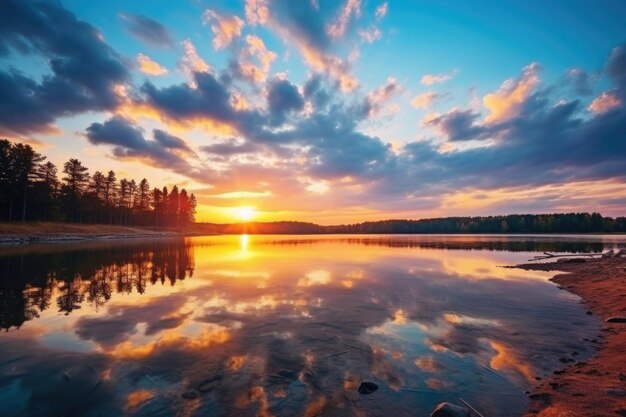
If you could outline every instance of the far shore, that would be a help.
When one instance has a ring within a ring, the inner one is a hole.
[[[442,233],[418,233],[358,231],[341,230],[341,226],[320,226],[312,223],[290,222],[258,222],[225,224],[203,223],[194,223],[179,227],[129,226],[98,224],[86,224],[55,222],[0,222],[0,246],[7,245],[58,243],[93,240],[119,240],[149,238],[199,236],[253,234],[264,235],[289,235],[293,236],[306,235],[370,235],[383,234],[406,235],[435,235],[466,236],[477,235],[486,236],[490,235],[499,236],[551,236],[586,235],[591,236],[598,235],[625,236],[622,232],[604,233],[582,233],[578,232],[564,233],[459,233],[454,232]]]
[[[591,336],[589,342],[597,347],[597,353],[588,360],[575,362],[564,368],[556,371],[533,389],[529,396],[531,400],[526,417],[573,417],[626,416],[626,322],[616,322],[626,316],[626,257],[610,257],[581,260],[576,262],[564,260],[557,262],[519,265],[515,267],[529,270],[560,271],[551,280],[560,285],[564,289],[581,297],[588,310],[588,314],[593,314],[601,318],[602,322],[599,334]]]

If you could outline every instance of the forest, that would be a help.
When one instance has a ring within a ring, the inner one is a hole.
[[[118,179],[115,172],[111,170],[105,173],[98,171],[92,173],[77,159],[71,158],[63,165],[60,179],[57,166],[35,151],[29,144],[12,143],[3,138],[0,142],[0,221],[45,221],[93,224],[110,224],[132,226],[180,226],[193,223],[195,219],[196,201],[194,194],[188,194],[184,188],[180,190],[175,184],[169,192],[167,188],[151,188],[145,177],[139,181],[125,178]]]

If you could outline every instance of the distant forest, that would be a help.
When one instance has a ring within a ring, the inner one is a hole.
[[[79,160],[71,158],[63,165],[61,178],[58,177],[58,168],[37,152],[28,144],[17,143],[13,144],[7,140],[0,140],[0,221],[57,221],[92,224],[109,224],[135,226],[179,226],[193,223],[195,219],[196,200],[193,194],[189,195],[185,189],[180,190],[175,185],[169,192],[167,188],[151,188],[147,180],[118,179],[114,171],[103,172],[97,171],[92,174]]]
[[[626,233],[626,217],[613,218],[609,217],[604,217],[597,213],[566,213],[568,214],[514,215],[478,217],[456,217],[414,220],[387,220],[346,225],[328,226],[322,226],[311,223],[297,222],[250,223],[222,225],[216,224],[204,224],[203,228],[214,233],[237,234],[241,233],[268,234],[425,234],[504,233]]]

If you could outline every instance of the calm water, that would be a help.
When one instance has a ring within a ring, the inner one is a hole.
[[[390,416],[427,416],[438,402],[466,400],[488,417],[521,415],[526,403],[525,389],[562,365],[558,358],[580,359],[589,355],[593,348],[582,339],[596,337],[598,322],[586,314],[578,299],[549,282],[550,273],[500,268],[525,261],[541,251],[597,251],[620,244],[622,238],[461,236],[338,236],[304,237],[232,236],[133,242],[99,242],[38,247],[0,247],[0,416],[118,416]],[[374,381],[381,389],[367,396],[356,391],[362,381]]]

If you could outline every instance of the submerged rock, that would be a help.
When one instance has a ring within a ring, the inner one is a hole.
[[[199,393],[195,390],[189,389],[191,390],[184,391],[181,396],[185,399],[189,399],[189,400],[198,398],[199,397]]]
[[[358,392],[361,394],[366,394],[364,395],[370,394],[378,390],[378,385],[372,382],[367,381],[363,381],[358,388]]]
[[[471,417],[470,411],[466,408],[455,405],[447,402],[442,403],[438,404],[431,414],[431,417]]]

